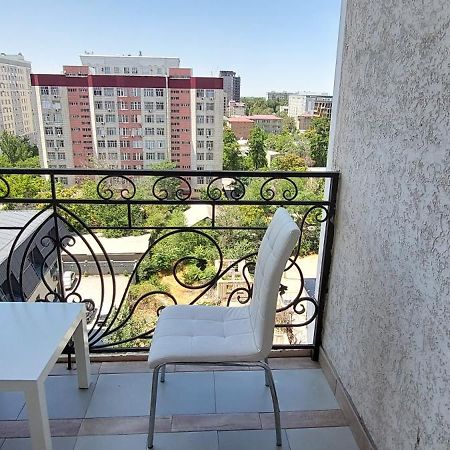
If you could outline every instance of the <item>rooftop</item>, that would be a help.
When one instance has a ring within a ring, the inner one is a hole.
[[[251,123],[255,122],[248,117],[248,116],[232,116],[227,118],[227,120],[230,122],[239,122]]]
[[[282,120],[281,118],[275,115],[270,114],[268,115],[254,115],[248,116],[249,119],[254,120]]]

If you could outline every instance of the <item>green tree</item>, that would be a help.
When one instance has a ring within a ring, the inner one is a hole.
[[[330,119],[323,117],[313,118],[311,122],[310,127],[303,135],[304,138],[309,149],[310,154],[315,166],[321,167],[326,166],[328,145],[329,141]]]
[[[292,152],[281,154],[275,157],[272,163],[271,168],[275,170],[284,171],[305,171],[307,168],[305,160],[297,154]]]
[[[38,150],[37,146],[31,144],[28,138],[24,137],[16,136],[4,130],[0,135],[0,149],[2,157],[0,161],[3,167],[15,166],[20,162],[24,162],[31,159],[29,162],[34,168],[36,163],[34,158],[38,156]],[[27,165],[21,167],[29,167]]]
[[[267,135],[260,127],[254,126],[250,133],[248,142],[249,148],[249,157],[252,163],[253,169],[259,169],[267,167],[266,151],[265,146],[265,142]]]
[[[231,129],[227,127],[224,128],[223,139],[224,148],[223,155],[223,170],[241,170],[243,167],[243,157],[240,152],[238,143],[236,137]]]

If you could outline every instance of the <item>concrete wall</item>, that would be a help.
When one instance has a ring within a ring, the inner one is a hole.
[[[379,450],[448,450],[450,446],[450,266],[450,68],[450,5],[447,0],[378,0],[347,0],[336,78],[333,133],[328,168],[341,171],[335,241],[329,296],[324,326],[323,345]]]

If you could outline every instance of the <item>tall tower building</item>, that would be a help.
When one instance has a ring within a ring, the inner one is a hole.
[[[235,71],[220,71],[219,77],[223,78],[223,89],[224,89],[226,105],[228,106],[228,102],[233,101],[240,102],[240,84],[241,80],[240,77],[237,77]]]
[[[192,69],[178,68],[179,62],[176,58],[119,57],[103,57],[99,64],[94,55],[82,56],[85,66],[64,66],[64,73],[60,75],[32,74],[32,81],[37,99],[41,157],[45,167],[103,167],[115,169],[143,169],[164,161],[173,161],[179,169],[194,170],[221,170],[223,154],[223,83],[221,78],[192,77]],[[91,72],[105,72],[105,67],[116,68],[123,73],[100,75]],[[144,71],[157,72],[159,68],[163,75],[142,75]],[[210,181],[200,176],[197,181],[200,185]],[[167,65],[160,63],[152,65],[150,60],[166,61]],[[136,59],[143,58],[141,65]]]
[[[34,142],[36,138],[33,114],[33,108],[32,91],[30,79],[31,67],[31,63],[25,60],[21,54],[15,55],[7,55],[0,52],[0,131],[5,130],[15,135],[27,137]]]

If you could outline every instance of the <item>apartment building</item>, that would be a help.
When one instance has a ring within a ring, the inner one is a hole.
[[[332,96],[324,94],[304,93],[298,94],[290,94],[288,100],[288,116],[296,118],[301,115],[307,114],[311,114],[319,116],[325,116],[331,119],[332,101]]]
[[[246,106],[244,102],[229,101],[226,113],[227,117],[236,116],[245,116],[246,112]]]
[[[154,58],[158,62],[152,66],[150,58],[104,57],[99,62],[93,54],[80,57],[85,64],[81,66],[64,66],[63,75],[32,74],[32,81],[37,99],[41,157],[45,167],[102,167],[114,169],[143,169],[164,161],[173,161],[179,169],[202,170],[221,170],[223,154],[223,84],[220,78],[192,77],[192,70],[178,67],[179,60],[171,61],[165,66],[159,61],[169,58]],[[125,74],[95,74],[108,72],[107,67],[125,70]],[[164,75],[142,75],[143,71],[155,73],[159,67]],[[140,66],[134,58],[144,58]],[[199,184],[206,182],[205,177],[199,177]]]
[[[255,122],[246,116],[232,116],[227,118],[227,124],[231,129],[238,140],[243,139],[248,140],[251,130],[255,126]]]
[[[0,131],[4,130],[15,135],[27,137],[34,142],[36,137],[33,115],[33,111],[32,90],[30,81],[31,63],[25,60],[22,54],[12,55],[8,55],[4,53],[0,53]]]
[[[273,134],[281,133],[282,129],[282,119],[276,115],[269,114],[265,115],[257,115],[247,116],[247,118],[253,121],[255,125],[259,127],[268,133],[275,133]]]
[[[225,97],[225,105],[228,105],[228,101],[233,101],[240,102],[240,89],[241,81],[240,77],[236,76],[236,72],[232,71],[220,71],[219,75],[223,80],[223,86]]]

